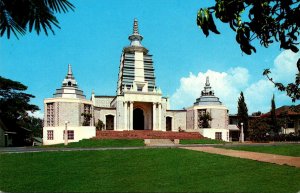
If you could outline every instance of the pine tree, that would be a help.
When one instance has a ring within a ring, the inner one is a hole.
[[[242,122],[243,123],[243,127],[245,138],[249,137],[248,136],[248,110],[247,106],[245,102],[245,99],[242,91],[240,94],[239,100],[238,98],[238,114],[237,114],[239,125],[240,127]]]
[[[278,125],[277,122],[276,114],[275,110],[276,110],[275,100],[274,93],[271,101],[271,129],[274,133],[278,133],[279,131]]]

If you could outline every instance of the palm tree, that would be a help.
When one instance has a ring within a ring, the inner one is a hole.
[[[60,28],[59,23],[57,19],[54,14],[57,13],[65,13],[71,10],[73,11],[75,7],[67,0],[0,0],[0,36],[2,37],[6,32],[8,40],[10,37],[11,31],[18,39],[18,35],[25,35],[28,27],[29,32],[32,32],[33,28],[38,34],[43,30],[47,36],[49,30],[54,34],[53,26]]]

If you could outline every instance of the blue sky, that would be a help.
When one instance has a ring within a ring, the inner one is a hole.
[[[221,23],[216,22],[221,35],[210,35],[207,39],[195,23],[198,8],[212,5],[214,1],[192,0],[92,0],[70,0],[76,7],[74,12],[57,15],[61,29],[55,29],[56,34],[47,36],[43,34],[38,36],[34,33],[28,34],[18,40],[14,37],[8,40],[4,38],[0,38],[0,74],[7,78],[19,81],[28,86],[28,92],[36,96],[32,103],[37,104],[43,112],[43,98],[51,98],[56,89],[60,87],[63,79],[67,72],[67,65],[72,64],[74,74],[79,86],[89,98],[94,88],[96,95],[115,95],[121,53],[123,48],[129,44],[128,36],[132,33],[133,18],[138,18],[140,33],[144,38],[142,44],[149,49],[154,61],[157,85],[162,89],[163,95],[171,97],[171,107],[175,109],[191,106],[199,95],[204,85],[205,77],[210,76],[211,84],[216,94],[229,109],[231,113],[236,113],[237,102],[240,91],[244,92],[250,113],[258,110],[265,112],[269,110],[271,98],[274,92],[277,106],[293,104],[289,98],[277,91],[262,75],[263,69],[269,68],[273,71],[274,79],[287,83],[292,81],[296,72],[295,62],[300,55],[281,50],[277,43],[266,49],[261,47],[255,42],[257,53],[250,56],[243,54],[235,40],[234,34],[229,27]]]

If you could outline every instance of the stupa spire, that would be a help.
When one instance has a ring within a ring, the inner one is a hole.
[[[206,78],[206,82],[205,86],[210,86],[209,79],[208,75]]]
[[[138,21],[135,17],[134,21],[133,30],[133,34],[139,34],[138,29]]]
[[[72,75],[72,69],[71,64],[68,64],[68,75]]]
[[[130,38],[127,38],[131,41],[130,45],[133,46],[137,46],[142,47],[141,42],[143,39],[143,37],[139,34],[138,27],[138,21],[135,17],[133,25],[133,34],[128,37]]]

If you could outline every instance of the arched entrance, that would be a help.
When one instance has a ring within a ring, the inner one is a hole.
[[[166,131],[171,131],[172,129],[172,117],[166,117]]]
[[[106,115],[106,130],[114,130],[114,116],[112,115]]]
[[[133,110],[133,130],[144,130],[144,113],[142,109],[138,108],[137,108]]]

